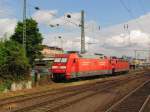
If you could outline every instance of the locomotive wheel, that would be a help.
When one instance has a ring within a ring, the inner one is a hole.
[[[115,75],[115,69],[113,67],[112,71],[112,75]]]
[[[63,74],[54,74],[53,77],[53,81],[57,82],[61,82],[66,80]]]

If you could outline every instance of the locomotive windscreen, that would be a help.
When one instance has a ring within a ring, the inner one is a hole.
[[[67,58],[56,58],[55,57],[54,62],[59,62],[66,63],[67,62]]]

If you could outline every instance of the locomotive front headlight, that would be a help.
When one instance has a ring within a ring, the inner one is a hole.
[[[66,69],[66,66],[60,66],[60,69]]]
[[[52,66],[52,69],[57,69],[59,67],[57,66]]]

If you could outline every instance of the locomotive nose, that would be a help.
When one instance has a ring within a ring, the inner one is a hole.
[[[58,63],[60,64],[56,64],[52,66],[52,72],[55,73],[60,73],[58,74],[62,73],[65,73],[66,71],[66,65],[64,64]]]
[[[52,66],[52,70],[55,69],[66,69],[66,66],[62,65],[63,66]]]

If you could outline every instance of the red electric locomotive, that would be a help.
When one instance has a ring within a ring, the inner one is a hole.
[[[103,57],[96,56],[94,57],[90,57],[78,55],[77,53],[72,53],[70,54],[57,54],[55,57],[54,64],[53,62],[52,69],[52,74],[53,72],[52,78],[58,80],[63,78],[66,79],[70,79],[74,78],[83,77],[99,75],[111,74],[115,72],[129,71],[129,65],[127,61],[122,59],[119,59],[109,58],[105,56]]]
[[[110,61],[111,59],[112,69],[112,73],[123,72],[128,72],[129,70],[129,62],[127,60],[119,58],[111,58]]]

